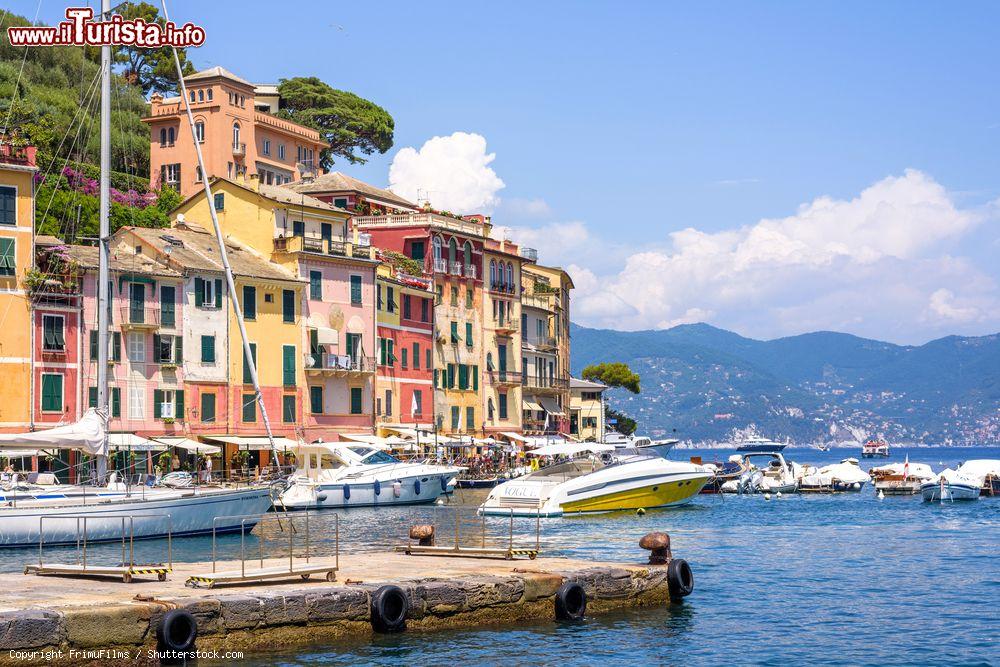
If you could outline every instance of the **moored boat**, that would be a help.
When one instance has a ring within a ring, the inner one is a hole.
[[[841,492],[859,492],[870,479],[867,473],[862,470],[858,464],[858,460],[853,458],[847,458],[838,463],[816,468],[810,466],[799,479],[799,484],[798,488],[800,492],[828,493]]]
[[[736,448],[737,452],[757,453],[780,452],[788,446],[760,436],[751,436],[738,443]]]
[[[957,472],[978,481],[981,491],[981,495],[990,496],[1000,496],[1000,460],[992,459],[967,460],[958,467]]]
[[[903,463],[896,463],[870,468],[869,473],[874,485],[875,492],[885,495],[914,495],[920,493],[922,484],[936,477],[929,465],[920,463],[912,463],[907,460]]]
[[[747,466],[742,456],[738,454],[734,454],[725,462],[715,462],[703,464],[706,468],[713,472],[713,476],[703,488],[700,493],[705,494],[716,494],[721,492],[722,485],[728,482],[737,480],[741,475],[747,471]],[[692,457],[691,462],[697,464],[702,465],[700,457]]]
[[[880,439],[873,439],[867,441],[862,447],[862,458],[888,458],[890,455],[890,449],[888,443]]]
[[[749,452],[742,455],[744,472],[737,478],[728,480],[720,486],[720,493],[794,493],[798,487],[798,479],[802,475],[803,467],[793,462],[787,461],[781,452],[770,451],[768,452]],[[766,458],[766,465],[759,466],[752,463],[755,458]]]
[[[617,449],[634,449],[642,451],[651,451],[660,456],[666,457],[670,450],[680,441],[677,439],[668,439],[654,440],[646,436],[637,436],[633,434],[628,436],[615,432],[610,432],[605,435],[604,443],[613,445]]]
[[[979,498],[981,491],[981,486],[978,479],[964,475],[955,470],[946,469],[937,476],[921,485],[921,493],[924,501],[933,502],[939,501],[974,500]]]

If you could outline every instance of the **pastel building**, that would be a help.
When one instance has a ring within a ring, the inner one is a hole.
[[[318,174],[320,154],[325,146],[317,131],[271,114],[276,102],[277,91],[274,86],[261,86],[262,105],[256,103],[257,87],[222,67],[213,67],[185,77],[185,81],[195,122],[197,140],[200,144],[208,175],[232,178],[257,176],[262,183],[278,185],[299,180],[304,174]],[[155,92],[150,101],[149,115],[143,120],[150,128],[150,173],[153,186],[165,185],[174,187],[187,197],[202,188],[204,176],[200,171],[185,107],[180,97],[164,98]]]
[[[604,438],[606,421],[603,394],[608,387],[602,383],[575,378],[570,378],[570,414],[569,435],[579,440],[588,441],[602,442]]]
[[[295,361],[296,373],[302,373],[302,399],[295,412],[300,436],[308,440],[336,441],[342,433],[372,433],[374,425],[375,361],[375,267],[379,264],[367,239],[347,232],[348,212],[308,196],[283,187],[261,184],[255,177],[237,182],[219,178],[212,180],[213,206],[225,236],[245,245],[266,263],[293,277],[299,285],[295,304],[299,355]],[[211,217],[203,191],[186,199],[174,213],[185,224],[212,230]]]
[[[505,240],[486,239],[484,247],[483,332],[483,409],[485,417],[484,430],[488,433],[520,432],[522,419],[521,352],[521,337],[519,333],[521,318],[521,307],[520,303],[522,259],[518,245]]]
[[[35,147],[15,147],[8,143],[0,143],[0,333],[0,431],[25,432],[31,425],[31,411],[33,391],[42,392],[43,386],[35,387],[32,381],[31,361],[33,340],[32,314],[24,283],[33,264],[34,204]],[[45,388],[50,399],[47,405],[54,411],[66,407],[56,403],[58,375],[46,378]]]

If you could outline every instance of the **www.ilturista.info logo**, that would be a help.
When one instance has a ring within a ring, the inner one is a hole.
[[[201,46],[205,40],[205,29],[189,22],[180,27],[171,21],[161,25],[148,22],[140,18],[127,20],[119,15],[112,15],[107,21],[93,21],[93,9],[88,7],[70,7],[65,13],[67,19],[54,27],[28,26],[8,26],[8,36],[12,46],[109,45],[116,46],[131,46],[154,49],[165,46],[184,47]]]

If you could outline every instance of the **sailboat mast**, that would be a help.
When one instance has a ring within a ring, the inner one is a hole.
[[[103,45],[101,49],[101,99],[100,128],[99,241],[99,260],[97,312],[98,322],[97,397],[97,407],[103,418],[107,418],[109,397],[108,382],[109,324],[109,266],[110,258],[109,245],[110,183],[111,69],[111,45]],[[105,456],[98,456],[98,482],[103,483],[107,463]],[[102,0],[102,13],[105,20],[110,17],[110,0]]]
[[[214,198],[211,188],[211,176],[205,168],[201,147],[197,135],[194,117],[191,110],[185,82],[176,47],[172,47],[174,61],[178,78],[180,96],[186,112],[199,166],[204,182],[204,191],[220,254],[220,258],[224,268],[228,288],[237,324],[242,340],[245,361],[254,389],[256,398],[272,453],[277,461],[277,449],[259,383],[255,359],[252,353],[240,303],[236,295],[236,288],[224,239],[214,206]],[[170,21],[165,0],[161,0],[164,20]]]

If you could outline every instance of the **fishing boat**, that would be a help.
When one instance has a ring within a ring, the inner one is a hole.
[[[862,447],[862,458],[888,458],[890,455],[890,449],[888,443],[880,439],[873,439],[867,441]]]
[[[908,462],[908,458],[904,463],[895,463],[871,468],[868,473],[873,482],[876,494],[880,493],[884,495],[915,495],[919,493],[923,484],[936,477],[931,468],[928,464]]]
[[[826,493],[841,492],[859,492],[870,479],[869,475],[860,468],[857,458],[847,458],[838,463],[816,468],[811,466],[807,468],[799,479],[798,490],[802,492]]]
[[[934,478],[921,485],[921,495],[926,502],[965,500],[974,500],[979,498],[981,491],[981,483],[977,478],[968,476],[951,469],[946,469]]]
[[[982,460],[971,460],[963,463],[958,467],[957,472],[968,477],[973,478],[979,481],[981,490],[981,495],[988,496],[996,496],[1000,495],[1000,460],[980,459]]]
[[[301,444],[296,450],[297,469],[287,480],[287,487],[280,495],[279,507],[292,509],[339,508],[432,503],[454,486],[456,476],[464,469],[460,467],[402,462],[386,452],[367,444],[351,442]]]
[[[492,490],[480,509],[483,515],[558,517],[566,514],[659,508],[689,503],[713,475],[706,467],[689,463],[670,461],[648,450],[625,450],[606,443],[562,443],[533,450],[532,455],[562,459],[530,474],[501,484]]]
[[[742,455],[744,471],[738,478],[728,480],[720,486],[720,493],[794,493],[798,487],[798,481],[804,471],[801,465],[786,460],[780,452],[768,451],[770,452],[749,452]],[[766,465],[756,465],[753,459],[766,459]]]
[[[613,445],[618,449],[626,449],[649,450],[665,458],[670,451],[679,441],[678,439],[668,439],[654,440],[647,436],[625,435],[615,432],[609,432],[605,435],[604,443]]]

